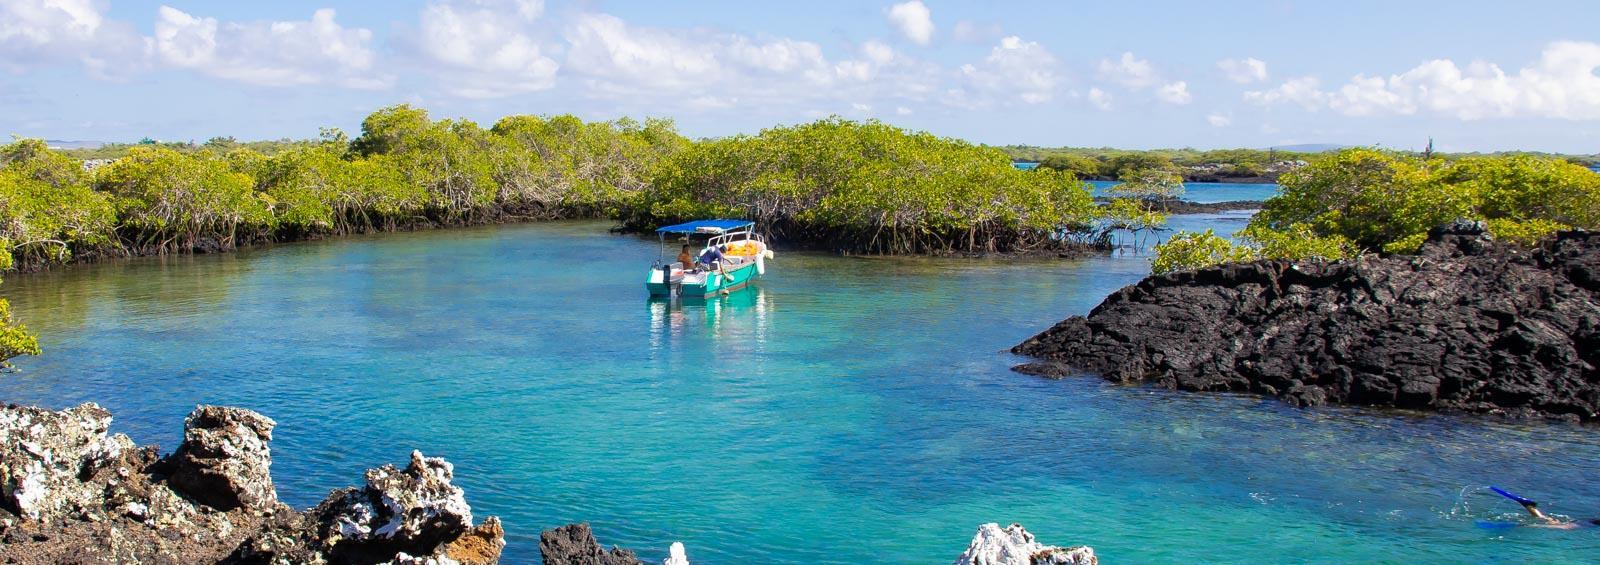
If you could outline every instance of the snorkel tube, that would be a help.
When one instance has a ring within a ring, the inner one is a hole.
[[[1489,486],[1490,490],[1520,504],[1525,507],[1536,507],[1538,503],[1532,500],[1515,494],[1494,486]]]

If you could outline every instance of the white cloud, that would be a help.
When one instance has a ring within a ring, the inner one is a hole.
[[[1253,57],[1243,59],[1226,59],[1218,62],[1217,66],[1231,81],[1242,84],[1264,81],[1268,78],[1268,73],[1266,63]]]
[[[639,87],[674,90],[696,90],[719,78],[723,70],[712,45],[664,31],[631,26],[619,18],[606,14],[586,14],[579,16],[567,35],[570,46],[567,56],[567,64],[570,71],[592,78],[592,83],[608,88],[616,87],[626,91]]]
[[[1187,89],[1187,85],[1185,81],[1175,81],[1161,86],[1156,92],[1157,98],[1167,103],[1175,105],[1184,105],[1188,104],[1192,101],[1192,97]]]
[[[959,70],[967,84],[952,96],[947,96],[947,102],[960,106],[981,106],[989,104],[991,99],[1013,97],[1027,104],[1037,104],[1051,100],[1062,80],[1058,71],[1059,61],[1050,51],[1037,42],[1025,41],[1015,35],[1001,40],[981,63],[963,65]],[[984,98],[973,98],[972,93],[982,94]]]
[[[913,114],[913,110],[910,108],[904,106],[900,106],[895,109],[896,114],[901,116],[905,116]]]
[[[1307,76],[1288,79],[1277,87],[1262,91],[1248,91],[1243,94],[1244,101],[1260,105],[1271,105],[1281,103],[1296,103],[1309,110],[1316,110],[1326,103],[1326,94],[1320,90],[1320,81],[1314,77]]]
[[[1359,74],[1334,91],[1320,91],[1314,78],[1298,79],[1270,91],[1246,93],[1246,100],[1258,103],[1296,102],[1310,109],[1326,107],[1349,116],[1436,114],[1467,120],[1526,117],[1577,120],[1598,120],[1600,116],[1600,45],[1590,42],[1562,41],[1547,45],[1535,63],[1510,74],[1490,62],[1474,61],[1463,68],[1449,60],[1431,60],[1400,74],[1385,77]]]
[[[1212,113],[1206,116],[1206,121],[1211,125],[1215,127],[1229,127],[1232,123],[1232,116],[1219,113]]]
[[[966,20],[961,20],[956,23],[952,30],[952,36],[959,41],[971,43],[984,43],[995,40],[1003,36],[1002,27],[997,23],[978,23]]]
[[[390,84],[393,79],[374,72],[376,56],[370,47],[372,32],[361,28],[347,29],[336,23],[333,9],[318,9],[309,21],[285,21],[238,23],[222,23],[213,18],[197,17],[168,6],[160,6],[155,27],[155,50],[159,60],[168,65],[192,70],[215,77],[263,86],[286,86],[330,84],[356,88],[382,88]]]
[[[1167,104],[1178,105],[1187,105],[1193,100],[1186,81],[1166,81],[1148,60],[1138,58],[1131,52],[1125,52],[1116,59],[1102,59],[1097,66],[1099,76],[1122,86],[1131,91],[1137,92],[1152,88],[1155,99]]]
[[[1138,90],[1158,84],[1161,80],[1148,60],[1138,59],[1132,52],[1124,52],[1117,60],[1103,59],[1098,63],[1098,69],[1101,76],[1128,88]]]
[[[570,43],[562,74],[577,77],[591,94],[608,99],[671,105],[701,96],[736,99],[748,106],[779,108],[802,105],[832,107],[854,103],[871,104],[878,101],[921,102],[938,90],[940,77],[938,67],[911,58],[878,40],[864,42],[845,58],[831,61],[815,43],[787,38],[757,38],[700,28],[680,29],[635,26],[607,13],[578,15],[564,34]]]
[[[887,16],[890,22],[903,34],[910,40],[919,45],[927,45],[931,42],[935,26],[931,19],[931,11],[919,0],[912,0],[894,5],[887,9]]]
[[[103,13],[104,5],[92,0],[65,0],[21,1],[0,1],[0,70],[17,72],[64,61],[76,61],[84,65],[94,76],[102,78],[120,77],[145,66],[150,53],[150,40],[140,36],[127,24],[106,19]]]
[[[1091,104],[1103,111],[1108,111],[1112,109],[1113,96],[1109,93],[1102,90],[1096,87],[1091,87],[1087,94],[1087,97]]]
[[[418,33],[411,40],[424,67],[438,78],[446,91],[453,95],[472,98],[490,98],[551,88],[554,84],[559,65],[541,44],[533,27],[543,12],[543,3],[538,0],[445,0],[428,3],[421,12]]]

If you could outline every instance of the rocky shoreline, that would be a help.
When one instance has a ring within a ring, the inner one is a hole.
[[[183,442],[164,458],[155,446],[138,447],[124,434],[108,434],[112,415],[93,402],[59,411],[13,404],[0,407],[0,563],[138,563],[480,565],[498,563],[505,545],[504,527],[496,516],[476,522],[461,488],[453,485],[454,467],[449,462],[413,451],[406,468],[387,465],[365,471],[365,487],[333,490],[318,506],[299,512],[278,501],[270,472],[273,420],[250,410],[217,406],[198,406],[186,419]],[[1097,565],[1093,548],[1045,546],[1019,525],[984,524],[956,563],[963,565]],[[546,565],[643,565],[632,550],[601,547],[587,524],[573,524],[542,531],[539,550]],[[672,543],[662,565],[689,565],[684,544]]]
[[[1098,565],[1098,558],[1093,549],[1087,546],[1064,547],[1047,545],[1037,542],[1034,536],[1019,524],[1014,523],[1004,528],[997,523],[981,524],[965,551],[956,558],[954,565]],[[572,524],[558,528],[544,531],[541,535],[541,552],[545,565],[643,565],[633,551],[615,547],[608,550],[596,541],[588,524]],[[689,565],[682,543],[674,543],[662,565]]]
[[[1481,224],[1461,222],[1434,230],[1416,255],[1366,256],[1343,262],[1257,261],[1149,277],[1110,296],[1088,315],[1072,317],[1014,347],[1013,352],[1039,359],[1016,368],[1022,373],[1054,377],[1090,372],[1121,383],[1150,383],[1179,390],[1248,392],[1275,397],[1303,407],[1330,403],[1592,422],[1600,420],[1600,233],[1564,231],[1533,249],[1491,240]]]
[[[0,411],[0,555],[6,563],[303,563],[489,564],[497,562],[505,542],[501,522],[492,516],[477,524],[460,488],[452,485],[453,465],[414,451],[405,469],[387,465],[366,471],[364,487],[334,490],[316,507],[298,512],[279,502],[270,476],[272,419],[245,409],[201,405],[186,418],[184,441],[170,456],[160,457],[155,446],[139,447],[123,434],[107,435],[112,415],[92,402],[61,411],[9,404]]]

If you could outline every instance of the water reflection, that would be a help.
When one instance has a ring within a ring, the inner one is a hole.
[[[651,331],[650,340],[651,349],[658,349],[677,341],[691,328],[702,333],[709,330],[709,334],[718,345],[720,350],[760,352],[760,347],[767,341],[773,308],[771,296],[759,286],[752,285],[723,296],[708,298],[669,298],[653,296],[646,300]]]

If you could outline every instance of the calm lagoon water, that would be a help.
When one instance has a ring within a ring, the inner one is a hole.
[[[246,406],[276,418],[273,472],[282,498],[298,508],[313,505],[333,488],[359,483],[363,469],[385,462],[403,463],[412,448],[451,459],[476,513],[505,519],[510,563],[535,560],[540,529],[588,519],[602,539],[659,560],[670,542],[683,540],[694,563],[945,563],[955,558],[980,522],[1021,522],[1047,543],[1093,545],[1108,562],[1564,562],[1600,556],[1600,531],[1484,530],[1471,520],[1513,513],[1515,506],[1471,487],[1493,483],[1521,491],[1557,513],[1600,516],[1600,441],[1593,429],[1340,409],[1300,410],[1250,397],[1190,394],[1112,385],[1090,377],[1052,381],[1016,374],[1004,349],[1146,274],[1147,258],[1134,254],[1069,261],[879,259],[781,253],[757,288],[706,304],[675,306],[647,301],[641,271],[656,254],[655,241],[606,234],[604,223],[574,222],[375,236],[254,250],[230,255],[140,260],[7,277],[5,293],[41,337],[47,354],[19,362],[25,371],[0,378],[0,399],[62,407],[93,399],[116,413],[115,429],[171,449],[181,437],[181,419],[197,402]],[[1222,216],[1183,219],[1198,225],[1239,226],[1243,221]]]

